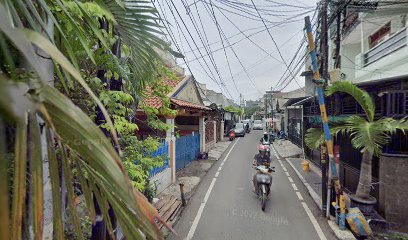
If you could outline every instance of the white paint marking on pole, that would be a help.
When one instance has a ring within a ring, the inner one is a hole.
[[[292,183],[294,183],[293,179],[290,177],[288,177],[289,181]]]
[[[286,176],[289,177],[290,177],[290,174],[287,172],[285,172]]]
[[[296,192],[297,196],[299,199],[299,200],[303,201],[304,200],[301,194],[299,193],[301,192]]]
[[[205,206],[208,200],[214,186],[217,179],[215,176],[212,180],[212,181],[200,206],[196,216],[190,229],[188,234],[186,238],[186,240],[191,240],[193,237],[199,222],[203,212]],[[224,161],[228,158],[231,152],[239,140],[239,137],[237,141],[235,141],[235,142],[227,154],[224,159]],[[221,169],[221,167],[220,167],[218,171],[222,170]]]
[[[327,239],[324,234],[317,221],[313,214],[305,202],[302,202],[302,205],[306,212],[314,227],[320,239],[321,240],[327,240]]]
[[[292,183],[292,186],[295,191],[298,191],[298,189],[296,185],[297,184]]]

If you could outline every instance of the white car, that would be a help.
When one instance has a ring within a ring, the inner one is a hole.
[[[262,120],[255,120],[253,125],[253,129],[256,130],[263,130],[263,125]]]

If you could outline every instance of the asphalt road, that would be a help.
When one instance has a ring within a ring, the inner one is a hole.
[[[242,138],[238,138],[230,147],[223,156],[212,168],[201,182],[192,198],[189,202],[180,219],[175,226],[178,235],[171,235],[169,239],[194,239],[198,240],[235,239],[248,239],[252,240],[261,239],[308,239],[312,240],[323,239],[336,239],[329,228],[326,221],[313,201],[294,172],[284,159],[278,160],[272,151],[272,165],[276,167],[276,171],[273,175],[273,181],[271,193],[264,213],[261,209],[260,202],[252,191],[252,181],[253,171],[251,167],[252,160],[257,151],[258,142],[261,137],[262,131],[253,131]]]

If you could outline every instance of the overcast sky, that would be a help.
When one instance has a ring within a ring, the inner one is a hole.
[[[277,87],[277,83],[287,68],[282,60],[272,39],[266,30],[264,24],[253,7],[251,0],[158,0],[154,3],[168,23],[172,36],[168,36],[168,40],[176,41],[178,45],[172,44],[173,49],[180,48],[193,74],[198,82],[205,83],[209,89],[224,93],[228,98],[231,94],[233,99],[237,101],[241,92],[245,100],[255,100],[262,96],[264,92],[272,87],[277,90],[281,90],[286,85],[283,91],[289,91],[304,86],[304,78],[296,75],[297,83],[290,77]],[[289,64],[304,39],[304,18],[307,14],[312,18],[316,9],[316,0],[253,0],[264,20],[286,63]],[[189,72],[187,66],[180,58],[177,62]],[[302,47],[299,56],[306,49]],[[297,71],[292,66],[293,75]],[[214,15],[218,23],[218,27],[214,20]],[[228,67],[230,66],[233,78]],[[221,36],[223,42],[219,41]],[[228,41],[225,40],[224,33]],[[246,69],[248,74],[243,70]]]

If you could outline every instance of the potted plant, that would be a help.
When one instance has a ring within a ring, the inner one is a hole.
[[[359,104],[365,112],[365,116],[351,115],[334,122],[330,122],[331,127],[330,132],[333,137],[339,134],[347,134],[351,137],[351,142],[354,148],[361,150],[362,158],[358,187],[355,193],[350,195],[352,206],[359,207],[362,212],[367,213],[372,212],[377,200],[370,195],[372,184],[372,158],[381,154],[383,146],[389,143],[391,135],[398,130],[404,131],[408,129],[408,123],[405,118],[399,120],[387,117],[379,118],[375,118],[375,105],[370,95],[366,92],[350,82],[344,81],[336,82],[328,88],[327,95],[329,96],[337,92],[342,92],[351,95]],[[305,142],[308,147],[315,149],[319,147],[324,141],[323,130],[312,128],[307,131],[305,138]]]

